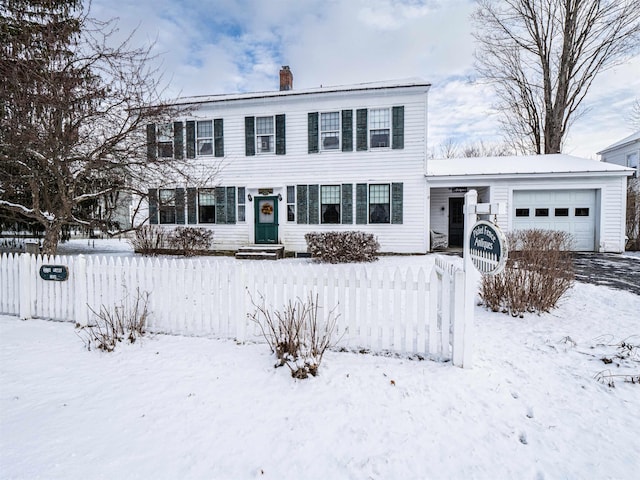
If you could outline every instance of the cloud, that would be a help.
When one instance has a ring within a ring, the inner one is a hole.
[[[93,0],[93,15],[103,19],[119,17],[120,39],[137,27],[133,40],[135,45],[149,45],[155,41],[154,49],[171,84],[166,94],[173,96],[276,90],[279,84],[278,73],[281,65],[290,65],[294,76],[294,88],[308,88],[323,85],[338,85],[414,77],[420,77],[434,84],[429,95],[429,148],[449,139],[467,142],[500,140],[498,115],[491,109],[496,100],[489,85],[474,82],[473,58],[474,46],[469,18],[475,6],[474,0],[237,0]],[[631,62],[599,75],[584,103],[586,113],[575,122],[566,143],[566,152],[588,157],[613,142],[629,134],[626,118],[633,102],[640,94],[640,56]]]

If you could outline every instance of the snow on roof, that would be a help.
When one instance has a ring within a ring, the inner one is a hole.
[[[543,155],[461,158],[436,159],[427,161],[427,177],[469,176],[474,175],[535,174],[589,173],[603,173],[607,172],[625,174],[633,170],[614,164],[562,154]]]
[[[635,142],[640,141],[640,130],[631,135],[607,147],[601,151],[596,153],[599,155],[613,149]]]
[[[432,85],[421,78],[416,77],[400,80],[393,80],[337,86],[323,86],[305,89],[295,89],[283,91],[278,90],[274,91],[239,93],[181,97],[169,103],[175,105],[185,104],[204,103],[261,98],[292,96],[321,93],[358,91],[375,90],[400,88],[415,87],[423,87],[426,89]]]

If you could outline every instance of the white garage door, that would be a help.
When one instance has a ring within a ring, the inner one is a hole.
[[[594,251],[596,234],[596,190],[523,190],[513,192],[512,224],[514,230],[529,229],[533,228],[565,231],[571,234],[573,238],[573,249],[577,251]]]

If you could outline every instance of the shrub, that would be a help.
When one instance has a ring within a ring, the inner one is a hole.
[[[149,314],[147,309],[149,292],[140,293],[138,289],[136,296],[131,302],[127,295],[121,305],[108,308],[102,305],[99,312],[91,310],[94,315],[94,321],[87,326],[79,327],[78,335],[83,341],[86,347],[90,351],[92,347],[109,352],[113,351],[119,342],[126,341],[133,343],[145,334],[147,319]]]
[[[290,368],[292,377],[301,379],[317,375],[325,351],[336,343],[332,339],[338,317],[333,315],[333,310],[329,312],[327,319],[323,321],[318,319],[318,298],[310,293],[305,302],[298,298],[295,302],[289,301],[282,311],[271,311],[265,306],[264,297],[260,305],[254,304],[255,310],[253,314],[248,314],[249,318],[259,325],[263,336],[278,360],[276,367],[286,365]]]
[[[146,256],[149,255],[156,255],[163,248],[165,239],[165,233],[160,227],[148,225],[138,227],[135,231],[135,236],[128,241],[133,247],[135,252],[140,253]]]
[[[373,234],[357,231],[346,231],[344,232],[326,232],[320,233],[316,232],[308,233],[305,236],[309,252],[314,259],[319,262],[328,263],[369,262],[377,260],[380,246]]]
[[[571,238],[569,233],[534,229],[511,232],[506,236],[509,247],[509,257],[504,270],[498,275],[483,277],[480,294],[483,304],[492,310],[507,312],[514,316],[521,316],[526,312],[545,313],[556,306],[559,299],[572,285],[575,278],[571,253]]]
[[[178,251],[185,256],[194,256],[198,251],[207,250],[210,248],[213,238],[213,231],[204,228],[186,227],[178,227],[169,234],[168,240],[169,246],[173,249]]]

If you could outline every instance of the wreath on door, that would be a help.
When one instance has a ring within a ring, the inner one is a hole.
[[[261,213],[265,215],[271,215],[273,212],[273,208],[272,204],[268,203],[264,203],[261,208]]]

